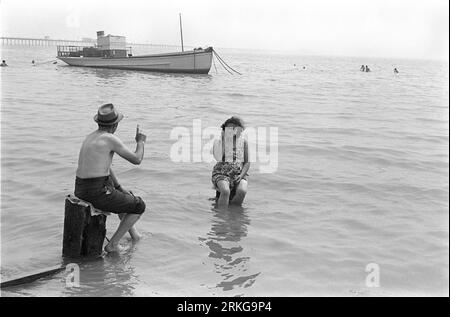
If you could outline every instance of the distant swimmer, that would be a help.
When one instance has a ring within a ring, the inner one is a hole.
[[[0,65],[2,67],[9,66],[7,65],[5,60],[2,60],[2,63]]]
[[[303,66],[303,69],[306,70],[306,68],[307,67]]]
[[[394,68],[394,73],[397,74],[400,72],[396,69],[398,68]]]
[[[239,117],[233,116],[225,121],[221,126],[222,131],[220,139],[215,140],[213,147],[213,151],[214,157],[217,161],[212,172],[212,181],[213,185],[216,190],[217,203],[219,207],[228,207],[229,203],[239,205],[241,205],[247,193],[247,182],[248,172],[250,165],[248,154],[248,144],[242,133],[245,128],[244,123]]]
[[[365,70],[365,66],[363,65],[361,65],[360,71],[364,72]]]
[[[369,65],[365,65],[365,72],[370,72],[371,71],[369,67],[367,66]]]

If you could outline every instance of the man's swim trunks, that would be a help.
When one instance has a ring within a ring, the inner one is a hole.
[[[106,177],[87,178],[85,179],[76,177],[75,186],[75,196],[81,199],[91,203],[94,207],[103,211],[119,214],[121,213],[138,214],[142,214],[145,210],[145,204],[141,198],[128,193],[125,193],[114,188],[114,184],[110,176],[104,176]]]

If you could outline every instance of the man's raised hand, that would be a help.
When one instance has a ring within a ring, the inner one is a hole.
[[[135,139],[137,143],[141,141],[145,143],[146,139],[146,135],[140,132],[139,125],[137,125],[136,130],[136,134]]]

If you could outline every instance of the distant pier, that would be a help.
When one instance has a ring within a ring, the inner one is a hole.
[[[0,37],[2,45],[12,45],[35,46],[46,46],[69,45],[83,45],[88,46],[93,45],[97,42],[94,41],[63,40],[64,39],[37,38],[13,37]]]
[[[75,46],[93,46],[97,43],[95,39],[85,40],[70,40],[62,39],[40,38],[11,37],[0,37],[1,43],[3,45],[11,45],[34,46],[56,46],[60,45]],[[175,49],[179,49],[181,46],[177,45],[157,44],[141,43],[126,43],[127,46],[144,48]]]

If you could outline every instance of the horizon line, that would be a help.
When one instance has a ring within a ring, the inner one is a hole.
[[[340,54],[335,54],[307,51],[303,52],[299,50],[285,49],[252,48],[251,48],[225,47],[218,46],[217,49],[244,51],[255,52],[269,52],[290,55],[333,57],[363,58],[373,59],[375,58],[388,59],[396,59],[413,60],[428,61],[449,62],[448,54],[445,54],[442,58],[422,57],[404,57],[381,55],[383,56],[364,55],[356,56],[358,55]],[[59,39],[48,37],[49,38],[14,36],[7,36],[1,35],[0,40],[7,39],[41,40],[44,41],[62,41],[88,43],[96,43],[96,39],[85,37],[76,40],[72,39]],[[181,47],[181,45],[179,44],[146,43],[130,42],[125,43],[128,45],[156,46]],[[194,48],[199,46],[189,45],[184,45],[185,47]],[[22,45],[20,44],[6,44],[9,45]]]

